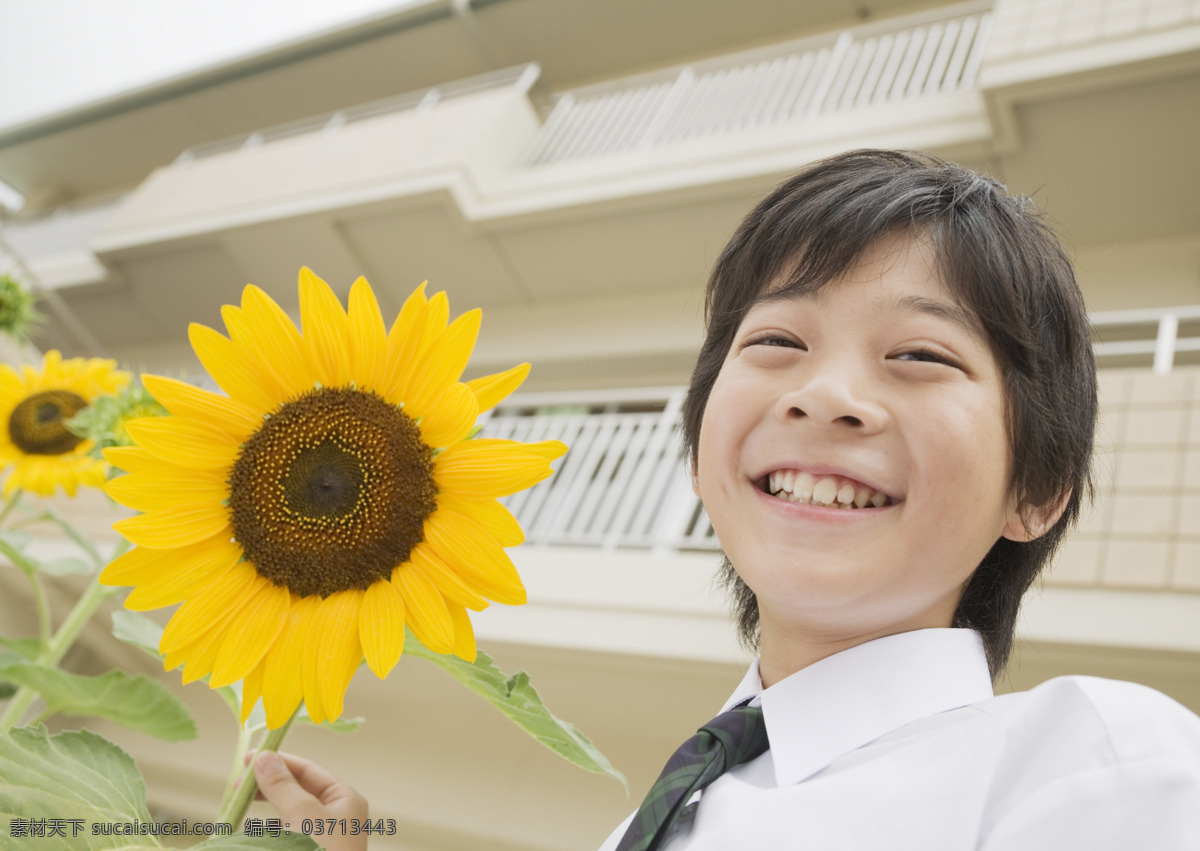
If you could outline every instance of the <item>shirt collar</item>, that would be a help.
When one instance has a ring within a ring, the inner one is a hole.
[[[994,694],[981,638],[974,631],[962,629],[925,629],[884,637],[844,650],[808,666],[763,691],[757,659],[722,711],[754,697],[762,705],[778,787],[797,783],[815,774],[843,755],[920,718],[990,699]]]

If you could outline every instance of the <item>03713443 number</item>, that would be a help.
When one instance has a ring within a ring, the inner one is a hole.
[[[355,819],[304,819],[301,824],[301,833],[311,836],[334,835],[383,835],[392,836],[396,834],[396,823],[394,819],[367,819],[363,820]]]

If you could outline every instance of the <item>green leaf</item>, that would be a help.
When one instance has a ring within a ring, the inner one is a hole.
[[[91,824],[150,823],[152,819],[147,806],[145,784],[131,757],[117,746],[89,730],[69,731],[50,737],[42,725],[0,733],[0,849],[37,849],[41,851],[97,851],[116,848],[125,851],[161,847],[154,836],[139,836],[134,844],[128,836],[92,836]],[[71,822],[65,823],[65,837],[23,838],[12,837],[13,819],[81,819],[84,827],[76,837]]]
[[[92,572],[92,567],[80,559],[67,557],[49,561],[35,562],[39,570],[44,573],[55,576],[87,574]]]
[[[524,671],[508,676],[498,669],[486,653],[479,651],[475,663],[469,663],[455,656],[438,654],[423,646],[410,631],[406,630],[404,653],[428,660],[471,690],[483,697],[528,734],[568,761],[588,771],[605,774],[617,779],[628,790],[627,780],[592,743],[586,736],[573,725],[553,715],[546,707]]]
[[[9,529],[0,531],[0,541],[6,543],[16,551],[21,552],[26,548],[33,538],[31,534],[15,530]]]
[[[154,658],[161,660],[162,656],[157,649],[163,632],[163,627],[140,613],[124,609],[115,610],[112,616],[113,627],[112,634],[119,639],[142,649]]]
[[[25,662],[0,665],[0,679],[29,687],[41,695],[50,714],[60,713],[75,716],[97,716],[168,741],[192,739],[198,735],[195,724],[184,705],[161,683],[142,675],[132,676],[122,671],[110,671],[95,677],[82,676]]]
[[[39,654],[42,646],[41,641],[36,638],[12,638],[0,637],[0,666],[10,663],[20,663],[35,660]],[[12,682],[0,681],[0,700],[5,700],[12,697],[16,693],[18,686]]]
[[[194,847],[192,851],[318,851],[321,847],[311,838],[302,834],[284,831],[280,836],[248,837],[243,834],[227,837],[213,837]]]
[[[41,640],[35,637],[22,637],[16,638],[0,637],[0,647],[14,654],[20,659],[34,661],[40,653],[42,646]],[[0,653],[0,659],[6,659],[6,653]]]

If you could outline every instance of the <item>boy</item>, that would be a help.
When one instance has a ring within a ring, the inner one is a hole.
[[[747,216],[719,259],[708,287],[709,326],[683,413],[695,484],[726,552],[724,574],[736,601],[741,637],[761,654],[714,723],[672,758],[678,789],[656,786],[640,811],[613,833],[602,849],[737,849],[1200,849],[1200,720],[1162,695],[1138,686],[1088,678],[1060,678],[1023,694],[993,697],[991,683],[1008,661],[1019,602],[1075,519],[1087,490],[1096,410],[1095,373],[1083,303],[1066,256],[1033,209],[985,178],[921,154],[859,150],[817,163],[782,185]],[[257,765],[264,793],[288,816],[314,806],[278,758]],[[728,756],[693,783],[690,754],[726,751]]]

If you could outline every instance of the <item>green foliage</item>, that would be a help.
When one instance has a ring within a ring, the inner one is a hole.
[[[149,825],[153,822],[146,800],[145,783],[132,758],[116,745],[91,731],[68,731],[51,737],[43,725],[0,733],[0,851],[34,848],[47,851],[141,851],[163,847],[155,835],[124,836],[93,835],[92,824]],[[296,833],[252,838],[240,835],[213,836],[191,847],[204,851],[316,851],[319,846],[310,838]],[[13,820],[47,819],[80,820],[82,828],[76,831],[68,820],[62,836],[39,838],[11,836]]]
[[[197,736],[195,723],[182,703],[161,683],[141,675],[135,677],[117,669],[94,677],[78,675],[24,661],[11,661],[0,665],[0,680],[27,687],[38,693],[45,703],[47,714],[102,717],[121,725],[169,741],[191,739]]]
[[[163,628],[151,619],[137,612],[125,609],[120,609],[113,612],[112,618],[113,626],[112,633],[116,638],[138,647],[154,658],[161,661],[162,657],[158,650]]]
[[[27,574],[38,572],[53,576],[60,576],[92,573],[93,567],[79,558],[66,557],[49,560],[41,560],[27,554],[25,550],[33,538],[27,533],[17,530],[8,529],[0,531],[0,554],[6,557],[16,566]]]
[[[85,850],[161,847],[153,836],[139,837],[139,845],[131,845],[129,837],[91,836],[92,823],[147,823],[152,820],[146,801],[145,784],[131,757],[116,745],[89,731],[69,731],[50,737],[43,725],[0,733],[0,776],[5,780],[0,786],[0,849],[30,848]],[[42,840],[11,838],[11,819],[51,818],[83,819],[86,827],[78,837],[58,837]]]
[[[96,398],[91,404],[64,424],[74,434],[95,441],[96,451],[112,446],[124,446],[134,444],[125,428],[125,422],[142,417],[165,416],[169,413],[153,397],[140,382],[133,382],[115,395],[107,395]]]
[[[606,774],[621,782],[628,793],[628,781],[604,756],[583,733],[570,723],[556,717],[547,708],[524,670],[510,676],[500,671],[486,653],[479,651],[475,663],[469,663],[455,656],[438,654],[425,647],[410,631],[406,631],[404,653],[426,659],[490,703],[521,729],[566,760],[590,772]]]
[[[0,332],[5,333],[19,341],[26,341],[35,324],[43,318],[35,311],[36,297],[12,276],[0,273]]]

